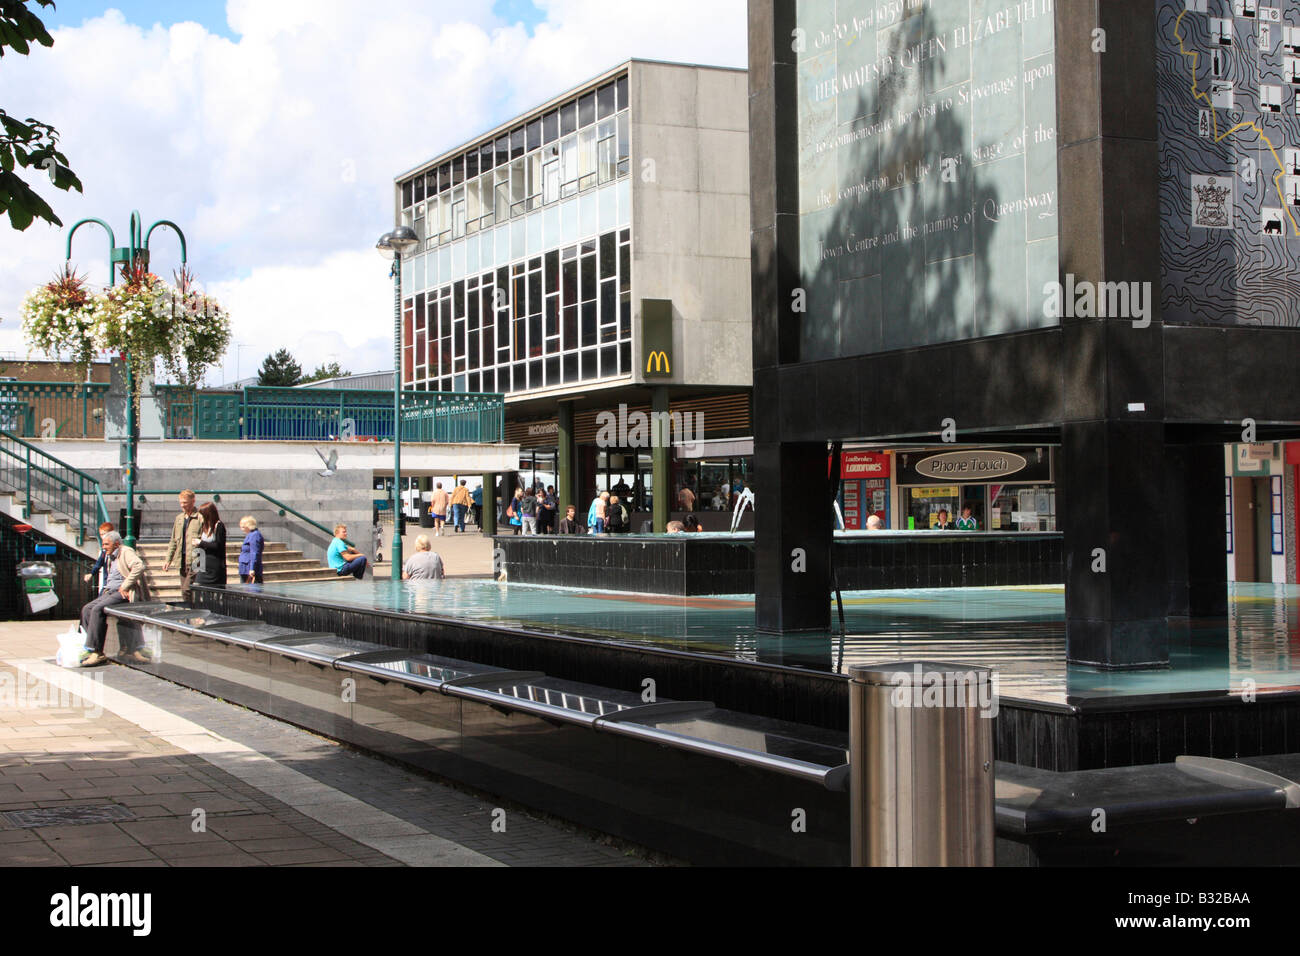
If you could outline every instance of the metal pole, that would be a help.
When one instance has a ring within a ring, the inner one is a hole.
[[[850,666],[850,754],[852,862],[854,866],[992,866],[994,862],[993,717],[997,714],[996,687],[987,668],[922,661]]]
[[[394,526],[390,557],[392,565],[391,571],[393,580],[401,580],[403,557],[402,537],[404,532],[404,514],[402,506],[402,496],[400,467],[401,451],[401,423],[400,414],[402,381],[401,350],[402,346],[401,325],[401,253],[399,249],[395,253],[393,262],[394,296],[394,478],[393,486]]]

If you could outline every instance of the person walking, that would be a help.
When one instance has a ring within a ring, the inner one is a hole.
[[[163,568],[164,573],[169,571],[173,563],[177,564],[180,580],[181,598],[184,603],[192,603],[192,563],[194,550],[200,535],[202,520],[198,510],[195,506],[195,494],[191,489],[180,492],[178,499],[181,511],[174,520],[172,532]]]
[[[538,489],[539,506],[538,521],[538,534],[554,534],[558,517],[557,512],[558,502],[554,487],[549,485],[544,491],[539,484]]]
[[[220,519],[215,504],[211,502],[207,502],[198,509],[202,519],[199,539],[196,545],[196,553],[193,572],[193,584],[208,587],[225,588],[227,583],[226,546],[227,533],[224,524]]]
[[[257,528],[257,521],[251,514],[240,519],[239,526],[245,534],[241,547],[238,565],[238,570],[241,583],[263,584],[263,555],[265,547],[265,539]]]
[[[523,489],[517,487],[513,497],[508,504],[505,513],[509,524],[514,529],[513,533],[518,536],[522,530],[522,524],[521,501],[524,496]]]
[[[473,506],[473,523],[480,529],[482,529],[483,485],[481,485],[474,489],[471,495]]]
[[[373,540],[375,555],[375,564],[382,563],[382,554],[385,530],[377,515],[376,516],[373,528]]]
[[[621,502],[619,496],[614,495],[609,498],[607,505],[606,529],[611,533],[622,534],[629,532],[629,516],[626,508]]]
[[[450,498],[454,528],[456,533],[463,533],[465,529],[465,516],[472,503],[466,480],[462,479],[455,488]]]
[[[519,503],[519,509],[522,520],[523,536],[537,535],[537,525],[539,505],[539,501],[534,488],[529,487],[524,494]]]
[[[437,482],[436,488],[431,497],[429,510],[434,520],[435,536],[441,536],[443,528],[446,522],[449,509],[450,497],[447,492],[443,490],[442,482]]]
[[[120,534],[112,529],[100,532],[101,547],[107,558],[107,577],[105,585],[96,598],[86,604],[81,611],[80,624],[86,635],[87,648],[80,657],[79,666],[88,667],[103,665],[107,660],[104,651],[108,621],[104,612],[106,608],[142,597],[144,589],[144,564],[134,550],[123,546]],[[138,650],[131,655],[141,661],[147,660]]]
[[[689,485],[683,485],[678,494],[678,499],[682,511],[689,513],[694,511],[696,499],[695,492],[691,489]]]
[[[366,557],[346,542],[347,526],[339,523],[334,529],[334,537],[327,551],[327,562],[340,578],[348,574],[360,581],[364,576],[367,563]]]
[[[416,553],[403,565],[402,580],[442,580],[445,574],[442,560],[439,555],[431,550],[431,541],[427,535],[421,534],[415,540]]]

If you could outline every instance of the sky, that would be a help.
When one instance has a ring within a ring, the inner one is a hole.
[[[37,222],[19,234],[0,221],[0,355],[27,356],[18,311],[26,291],[49,280],[65,261],[66,228],[86,216],[107,220],[122,246],[132,209],[148,224],[173,219],[186,234],[189,267],[232,315],[233,340],[225,364],[208,378],[211,385],[250,376],[268,353],[287,347],[306,370],[334,360],[355,373],[392,368],[392,283],[374,241],[393,226],[393,177],[632,57],[744,67],[746,55],[746,0],[479,0],[399,0],[371,6],[337,0],[199,0],[191,2],[60,0],[56,10],[38,10],[56,42],[25,57],[7,51],[0,63],[0,107],[21,118],[34,117],[54,125],[85,194],[55,191],[41,175],[27,177],[65,223],[62,228]],[[76,232],[72,264],[96,285],[108,282],[107,236],[90,224]],[[179,243],[161,228],[151,242],[153,271],[168,278],[179,263]]]

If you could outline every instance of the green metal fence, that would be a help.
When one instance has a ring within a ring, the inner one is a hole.
[[[391,391],[254,387],[238,391],[197,390],[181,386],[157,385],[152,394],[159,406],[166,438],[328,441],[343,439],[393,441],[393,396]],[[0,427],[20,438],[103,438],[109,385],[36,382],[0,382]],[[498,443],[504,440],[504,395],[491,393],[406,392],[402,396],[403,441],[459,443]]]
[[[48,511],[67,518],[78,533],[79,544],[94,537],[98,525],[109,518],[98,480],[54,457],[7,431],[0,430],[0,487],[25,495],[25,514],[29,519],[35,511]]]
[[[243,390],[243,437],[251,439],[328,441],[338,439],[389,441],[393,439],[393,392],[381,390],[315,389],[255,387]],[[504,439],[504,396],[500,394],[480,394],[407,391],[403,393],[403,441],[495,443]]]

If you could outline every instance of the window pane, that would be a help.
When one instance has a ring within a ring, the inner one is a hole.
[[[517,159],[523,156],[525,149],[525,138],[524,129],[521,127],[510,132],[510,137],[511,159]]]
[[[593,126],[583,130],[579,135],[579,144],[578,175],[580,179],[596,172],[596,130]]]
[[[438,191],[437,180],[437,170],[431,170],[425,175],[426,183],[426,197],[432,197],[436,195]]]
[[[608,233],[600,237],[600,276],[602,280],[615,278],[618,262],[616,237],[614,233]]]
[[[596,256],[583,256],[581,272],[581,299],[584,303],[595,299],[597,292],[597,281]]]
[[[530,151],[540,148],[542,144],[542,137],[541,120],[539,119],[529,123],[526,128],[526,149]]]
[[[630,294],[621,294],[620,299],[619,334],[621,339],[630,339],[631,333],[631,299]]]
[[[630,155],[630,145],[629,114],[625,112],[619,115],[618,120],[618,158],[620,162],[629,159]]]
[[[563,307],[562,345],[566,351],[578,347],[578,308],[575,304]]]
[[[620,292],[630,292],[631,273],[630,264],[630,245],[621,245],[619,253]]]
[[[573,305],[578,302],[577,289],[578,264],[576,259],[563,262],[561,289],[562,299],[564,306]]]
[[[478,176],[479,170],[479,155],[478,151],[472,151],[466,155],[465,159],[466,167],[466,179],[472,179]]]
[[[402,185],[402,203],[403,207],[410,207],[413,203],[413,190],[414,182],[409,180]]]
[[[495,165],[499,167],[504,165],[510,160],[509,149],[509,137],[505,135],[498,137],[495,143],[495,155],[496,153]]]
[[[579,116],[579,128],[593,124],[596,119],[596,94],[593,92],[580,97],[578,102]]]
[[[560,113],[561,125],[560,132],[563,137],[577,131],[577,105],[575,101],[560,108]]]
[[[425,197],[425,182],[423,176],[419,176],[413,181],[414,193],[413,199],[415,203],[419,203],[423,201]]]
[[[592,301],[581,306],[581,346],[586,348],[596,344],[598,335],[597,304]]]
[[[439,191],[444,193],[451,189],[451,163],[448,162],[439,167],[438,174]]]
[[[629,105],[628,78],[626,75],[616,80],[617,94],[617,109],[622,110],[627,109]]]
[[[492,144],[488,144],[481,147],[480,154],[480,167],[482,171],[487,171],[493,168],[494,164],[494,150]]]
[[[559,110],[546,114],[543,119],[543,142],[547,144],[554,142],[559,137]]]
[[[603,184],[612,181],[616,176],[617,167],[615,154],[616,148],[616,140],[613,136],[599,141],[597,150],[598,178],[599,183]]]
[[[597,93],[598,109],[598,118],[603,119],[614,114],[616,110],[616,98],[615,85],[612,83],[600,88]]]

